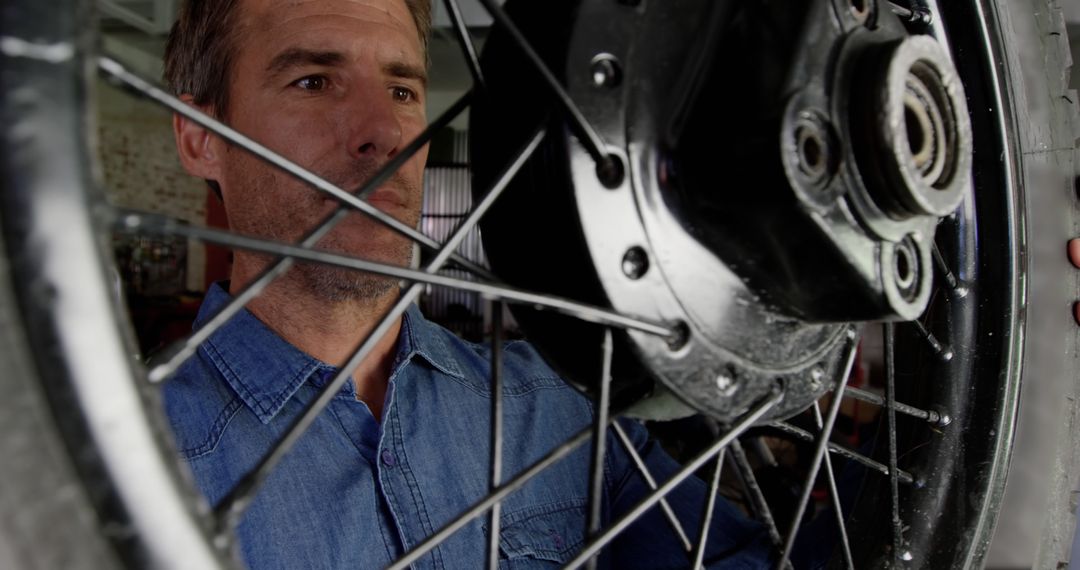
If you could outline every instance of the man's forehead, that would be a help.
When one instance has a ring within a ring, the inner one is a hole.
[[[381,26],[401,32],[420,49],[419,33],[405,0],[239,0],[241,25],[249,32],[258,31],[273,33],[280,30],[289,33],[302,34],[305,29],[358,26]]]

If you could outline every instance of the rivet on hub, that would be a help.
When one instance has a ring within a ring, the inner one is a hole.
[[[629,249],[624,255],[622,262],[622,270],[627,277],[633,280],[640,279],[649,270],[649,259],[647,254],[644,249],[639,246],[636,246]]]
[[[612,54],[600,54],[593,58],[590,68],[592,80],[594,85],[599,88],[613,88],[618,86],[622,80],[622,75],[621,64]]]
[[[735,377],[735,372],[734,367],[728,366],[718,372],[715,381],[716,386],[721,395],[725,396],[729,396],[733,395],[737,388],[737,385]]]

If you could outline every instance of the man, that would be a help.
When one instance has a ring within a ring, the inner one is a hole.
[[[490,349],[463,342],[425,319],[415,307],[399,319],[265,483],[237,528],[242,559],[252,568],[368,568],[385,566],[487,494]],[[355,189],[425,128],[426,44],[431,12],[426,0],[194,0],[185,6],[169,40],[165,72],[171,88],[186,101],[343,188]],[[179,448],[207,499],[215,504],[258,462],[401,294],[395,280],[311,264],[297,264],[212,337],[166,387],[166,403]],[[177,148],[184,167],[220,192],[231,230],[294,243],[338,204],[179,115],[173,120]],[[583,543],[589,459],[586,445],[509,497],[502,507],[500,551],[509,567],[547,567],[568,561]],[[513,476],[592,421],[590,403],[559,379],[526,343],[511,343],[504,348],[505,404],[504,474]],[[658,509],[654,509],[605,553],[603,564],[619,568],[686,567],[686,554]],[[323,249],[401,266],[410,264],[411,242],[360,214],[352,214],[318,244]],[[744,568],[762,564],[763,530],[723,503],[712,526],[709,556],[717,565]],[[425,152],[420,152],[369,198],[371,204],[411,226],[418,223]],[[476,568],[484,566],[487,518],[472,522],[415,564],[423,568]],[[628,509],[649,490],[611,437],[605,465],[604,520]],[[269,257],[236,250],[230,281],[208,291],[197,327],[268,266]],[[670,497],[687,529],[698,529],[704,486],[693,480]],[[637,425],[625,424],[658,479],[677,468]]]

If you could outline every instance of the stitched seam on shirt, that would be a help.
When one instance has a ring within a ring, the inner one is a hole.
[[[231,389],[237,393],[246,405],[252,409],[263,423],[266,423],[262,416],[265,412],[262,408],[261,402],[251,393],[247,385],[240,380],[238,375],[228,363],[224,355],[217,347],[211,337],[202,347],[214,363],[219,372],[225,377]]]
[[[425,535],[430,535],[435,531],[428,515],[428,510],[416,482],[414,474],[409,467],[408,454],[404,444],[405,440],[401,428],[400,419],[396,414],[393,420],[393,428],[397,436],[396,440],[402,443],[399,447],[403,460],[398,462],[403,474],[415,504],[417,504]],[[444,567],[440,548],[436,547],[430,551],[434,565],[439,568]]]
[[[179,450],[178,451],[182,458],[189,460],[195,459],[209,453],[215,449],[220,441],[228,425],[239,410],[241,402],[238,398],[233,398],[225,407],[215,420],[211,426],[208,434],[203,443],[196,447]]]
[[[272,411],[267,409],[268,421],[276,416],[293,396],[299,391],[310,376],[319,368],[318,364],[314,364],[298,371],[293,376],[292,381],[288,383],[290,390],[282,390],[272,397]]]
[[[385,484],[382,480],[383,469],[377,466],[375,470],[379,483],[379,487],[382,493],[390,496],[386,506],[394,518],[393,522],[403,546],[407,549],[409,542],[404,535],[404,530],[399,520],[402,515],[395,508],[399,501],[394,486]]]
[[[450,351],[445,341],[442,337],[441,331],[434,331],[438,334],[429,334],[428,336],[432,343],[443,358],[435,358],[432,354],[432,360],[436,366],[440,368],[449,375],[454,376],[463,376],[463,373],[450,356]],[[446,362],[438,362],[444,360]],[[421,350],[421,353],[425,352]]]
[[[409,541],[405,535],[405,530],[401,522],[403,515],[396,510],[399,500],[394,485],[384,483],[383,478],[384,469],[380,465],[377,457],[373,467],[381,493],[389,496],[386,501],[387,508],[390,512],[393,518],[394,529],[403,548],[407,550],[409,546]],[[392,396],[386,408],[384,418],[384,433],[377,450],[379,458],[383,450],[382,442],[388,437],[393,442],[394,427],[397,422],[397,416],[393,411],[394,396]]]
[[[520,397],[542,390],[573,389],[558,377],[536,377],[528,380],[521,381],[503,382],[503,396]],[[490,389],[483,389],[474,382],[470,382],[466,379],[447,375],[449,379],[481,396],[490,397],[492,393]],[[531,383],[523,388],[519,385],[524,383]],[[489,386],[485,382],[482,386]]]
[[[263,424],[267,424],[274,419],[288,401],[318,367],[317,363],[293,374],[291,381],[287,383],[289,390],[281,390],[276,394],[267,398],[257,398],[243,378],[228,364],[224,349],[218,348],[211,338],[204,344],[204,348],[222,375],[227,377],[229,386],[240,395],[246,405],[250,407]]]
[[[408,465],[408,453],[405,449],[405,436],[402,432],[401,419],[395,414],[391,421],[396,441],[401,443],[400,448],[403,460],[397,462],[405,479],[405,484],[413,501],[417,505],[417,509],[424,535],[430,535],[433,531],[431,523],[431,519],[428,515],[428,505],[424,503],[419,488],[416,484],[416,477]],[[437,568],[444,568],[443,555],[441,547],[435,546],[430,553],[433,565]]]
[[[522,532],[527,535],[534,535],[535,527],[530,530],[527,526],[528,522],[534,519],[543,519],[548,516],[567,511],[581,511],[582,517],[578,520],[582,520],[588,499],[582,498],[575,498],[527,507],[513,513],[503,519],[505,523],[504,532],[501,542],[513,551],[531,551],[540,556],[552,558],[565,562],[568,553],[578,550],[584,542],[584,536],[577,535],[573,538],[566,536],[564,544],[561,548],[547,548],[540,546],[534,542],[524,542],[516,539],[514,535],[519,534],[516,527],[522,528]],[[484,525],[485,533],[488,528]]]
[[[386,525],[382,524],[376,524],[379,531],[387,557],[387,559],[392,561],[396,559],[396,557],[390,546],[390,539],[387,534]],[[379,492],[373,493],[374,505],[376,513],[381,514],[382,509],[379,503],[384,500]]]
[[[440,354],[441,358],[429,353],[421,343],[417,341],[417,334],[422,316],[415,322],[407,311],[404,317],[408,319],[407,328],[411,351],[403,361],[411,360],[412,354],[419,354],[430,364],[442,372],[452,377],[459,377],[464,375],[450,356],[448,348],[440,337],[440,331],[429,323],[425,323],[430,330],[425,331],[425,336]]]
[[[572,498],[538,504],[526,507],[504,514],[500,519],[507,525],[511,525],[526,521],[536,517],[570,509],[584,509],[588,503],[587,498],[583,497]],[[483,528],[487,528],[486,521]]]

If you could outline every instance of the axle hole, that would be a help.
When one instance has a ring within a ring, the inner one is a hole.
[[[824,164],[822,148],[819,140],[813,136],[806,136],[802,142],[802,157],[809,170],[816,172],[820,171]]]
[[[906,248],[899,248],[897,252],[896,261],[896,274],[898,282],[902,285],[910,283],[912,275],[912,261]]]
[[[918,115],[913,107],[909,105],[905,105],[904,116],[910,151],[916,158],[918,163],[919,156],[924,156],[928,149],[926,147],[929,140],[924,130]],[[919,164],[920,168],[924,165]]]

